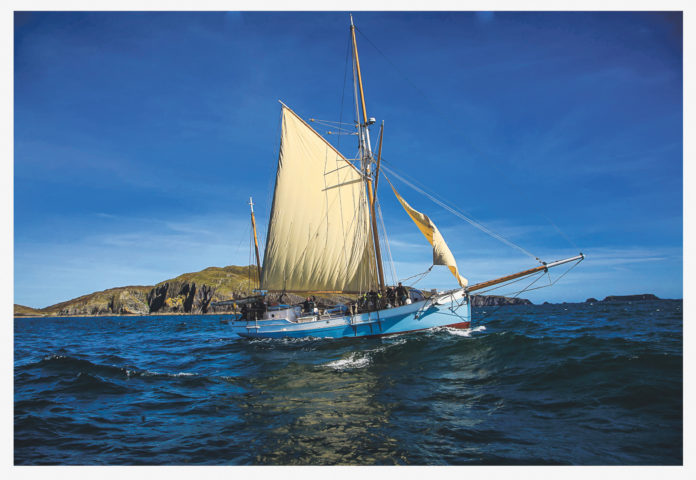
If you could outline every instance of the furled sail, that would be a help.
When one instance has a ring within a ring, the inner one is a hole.
[[[263,263],[261,286],[267,290],[302,292],[320,291],[343,292],[365,292],[375,285],[375,269],[374,250],[371,238],[369,212],[363,177],[360,172],[323,138],[283,104],[282,115],[281,141],[274,196]]]
[[[433,264],[447,266],[461,287],[466,287],[468,283],[467,279],[463,277],[459,274],[456,262],[454,257],[436,226],[428,216],[412,208],[399,194],[390,182],[391,187],[402,206],[423,234],[433,247]]]

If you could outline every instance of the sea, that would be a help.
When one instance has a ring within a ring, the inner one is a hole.
[[[442,329],[373,339],[249,340],[235,337],[221,315],[22,318],[14,319],[14,465],[682,465],[683,459],[683,326],[682,301],[663,301],[474,307],[471,330]]]

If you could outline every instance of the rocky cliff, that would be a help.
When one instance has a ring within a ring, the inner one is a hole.
[[[207,312],[214,290],[211,286],[204,284],[198,285],[194,282],[190,283],[182,282],[165,282],[154,287],[147,295],[147,302],[150,313],[177,312],[198,314]]]
[[[109,289],[93,293],[41,309],[36,309],[40,314],[56,316],[89,315],[132,314],[146,314],[150,312],[145,298],[152,287],[146,286],[129,286]]]
[[[212,303],[221,301],[241,298],[250,295],[257,284],[256,268],[252,266],[239,267],[234,265],[225,267],[209,267],[199,272],[187,273],[155,285],[146,297],[150,313],[188,313],[199,314],[229,311],[229,307],[212,307]]]

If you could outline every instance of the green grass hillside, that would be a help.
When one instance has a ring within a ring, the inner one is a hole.
[[[14,304],[14,316],[42,316],[42,311],[29,307],[17,304]]]

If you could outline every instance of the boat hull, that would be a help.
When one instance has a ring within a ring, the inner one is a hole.
[[[309,337],[326,338],[374,337],[406,333],[441,327],[470,328],[470,304],[464,292],[460,290],[448,294],[398,307],[353,315],[319,316],[291,321],[286,318],[276,318],[253,321],[243,321],[233,320],[229,322],[234,332],[243,337],[252,338],[305,338]]]

